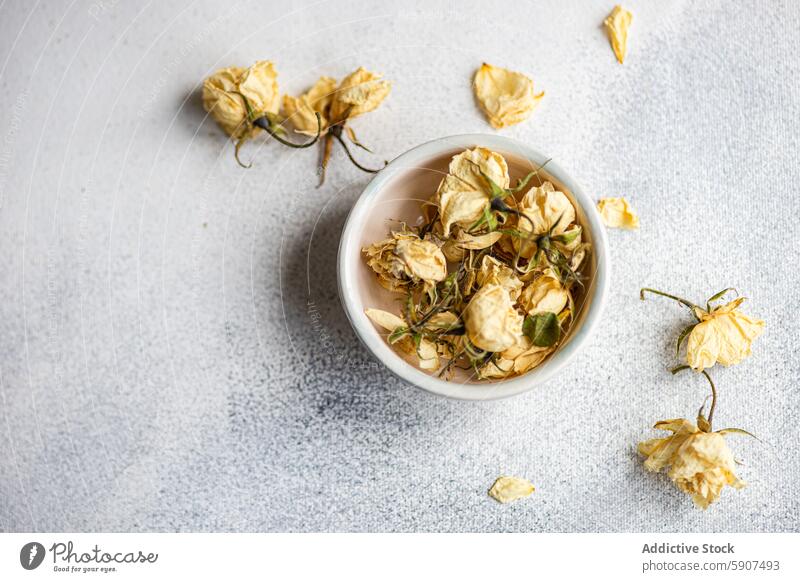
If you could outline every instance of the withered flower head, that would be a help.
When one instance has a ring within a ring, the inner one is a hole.
[[[230,67],[219,70],[204,80],[202,94],[203,106],[229,136],[236,140],[236,160],[243,166],[238,156],[241,145],[261,130],[265,131],[280,143],[292,147],[308,147],[316,141],[320,129],[317,124],[317,137],[304,144],[294,144],[281,137],[285,133],[278,115],[280,104],[277,73],[271,61],[259,61],[249,68]]]
[[[712,367],[717,363],[727,366],[738,363],[751,354],[752,341],[763,333],[765,325],[763,320],[752,318],[741,312],[738,308],[746,298],[740,297],[722,306],[714,307],[713,304],[734,288],[727,288],[708,299],[704,308],[684,299],[651,288],[642,288],[640,295],[642,300],[647,292],[670,298],[689,308],[696,320],[682,331],[676,343],[676,354],[684,341],[688,336],[687,353],[687,364],[697,372]]]
[[[204,107],[228,135],[237,139],[244,137],[249,133],[258,131],[250,122],[245,101],[247,99],[255,116],[277,115],[279,108],[279,95],[276,71],[271,61],[259,61],[249,68],[230,67],[219,70],[204,80],[202,94]]]
[[[329,77],[321,77],[308,92],[298,97],[284,96],[284,114],[297,132],[309,135],[315,132],[315,115],[320,117],[321,131],[324,135],[321,167],[320,186],[323,182],[325,173],[332,152],[333,140],[339,141],[353,165],[366,172],[373,173],[379,171],[366,168],[356,161],[342,135],[345,131],[352,143],[367,151],[371,151],[360,143],[348,122],[377,108],[391,92],[391,83],[383,79],[378,75],[361,67],[340,81],[337,88],[336,81]]]
[[[415,281],[423,281],[429,283],[434,283],[444,280],[447,274],[446,260],[440,248],[435,244],[429,241],[420,239],[416,234],[405,232],[393,232],[392,237],[365,247],[362,251],[367,257],[367,263],[375,272],[380,283],[383,287],[391,291],[403,291],[407,286]]]
[[[487,176],[502,188],[509,187],[509,176],[507,163],[501,155],[484,148],[478,148],[465,151],[453,157],[449,165],[448,175],[444,177],[439,186],[436,197],[444,236],[448,236],[453,225],[457,224],[468,227],[482,216],[491,200],[491,192],[487,190],[486,182],[483,176]]]

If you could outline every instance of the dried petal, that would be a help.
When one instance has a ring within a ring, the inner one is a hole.
[[[616,198],[603,198],[598,203],[598,210],[605,225],[612,228],[635,229],[639,227],[639,219],[635,212],[626,199],[622,197]]]
[[[632,21],[632,13],[617,4],[604,22],[612,48],[619,63],[622,64],[626,56],[628,32]]]
[[[493,127],[498,129],[522,122],[527,119],[543,97],[545,93],[535,94],[533,80],[522,74],[484,63],[476,73],[473,86],[476,97],[482,109]]]
[[[507,503],[522,498],[527,497],[535,491],[534,487],[528,480],[521,478],[509,476],[501,476],[495,482],[489,491],[489,495],[500,503]]]

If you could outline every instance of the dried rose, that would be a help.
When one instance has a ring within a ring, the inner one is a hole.
[[[519,298],[519,303],[530,316],[548,312],[558,314],[565,308],[569,300],[569,292],[563,286],[560,280],[550,268],[525,286]]]
[[[498,129],[519,123],[527,119],[544,96],[544,92],[535,95],[533,80],[523,74],[484,63],[475,74],[473,86],[477,100],[492,126]]]
[[[722,298],[731,288],[723,290],[708,299],[704,308],[682,298],[652,288],[643,288],[640,293],[640,298],[644,300],[645,293],[652,293],[672,299],[689,308],[697,321],[684,329],[676,342],[676,351],[679,351],[684,340],[688,337],[687,352],[687,364],[697,372],[712,367],[717,363],[727,366],[738,363],[751,354],[752,341],[762,334],[765,326],[764,321],[746,315],[737,309],[746,298],[740,297],[722,306],[712,308],[712,304]]]
[[[317,113],[320,118],[321,134],[326,133],[330,124],[329,111],[330,105],[333,99],[336,86],[336,80],[330,77],[322,76],[309,91],[298,97],[283,95],[283,114],[293,126],[296,132],[308,135],[315,135],[317,131]]]
[[[446,259],[437,245],[429,241],[420,239],[416,234],[394,232],[391,238],[373,244],[361,250],[368,257],[367,264],[375,271],[382,286],[391,291],[401,291],[412,281],[422,281],[433,283],[444,280],[447,275]]]
[[[307,134],[315,131],[314,118],[319,115],[321,133],[325,134],[321,164],[320,185],[324,182],[325,173],[331,155],[334,140],[338,141],[344,149],[349,159],[357,168],[369,173],[375,173],[379,171],[364,167],[354,157],[342,135],[345,131],[352,143],[367,150],[357,139],[352,129],[347,125],[348,121],[376,109],[391,92],[391,83],[382,79],[380,76],[361,67],[342,80],[336,88],[336,81],[328,77],[321,77],[310,91],[299,97],[284,96],[284,112],[297,132]]]
[[[528,191],[520,202],[519,209],[528,219],[519,218],[516,226],[529,240],[515,240],[515,246],[521,245],[520,255],[529,259],[536,251],[537,247],[534,241],[537,236],[549,233],[556,235],[564,234],[576,218],[575,209],[567,196],[562,192],[556,190],[552,183],[548,181],[543,183],[542,186],[532,188]]]
[[[259,61],[247,69],[232,67],[221,69],[204,80],[202,95],[204,107],[229,136],[239,139],[258,131],[249,121],[246,99],[255,116],[277,115],[279,108],[279,97],[277,75],[273,63],[269,61]]]
[[[736,364],[751,354],[751,346],[754,339],[763,333],[765,321],[752,318],[740,312],[737,308],[746,298],[739,298],[723,306],[707,311],[696,307],[695,312],[700,321],[690,332],[687,347],[687,363],[698,372],[711,367],[717,362],[725,366]]]
[[[480,287],[490,282],[501,285],[508,293],[512,301],[517,301],[523,287],[523,283],[516,274],[514,270],[505,265],[495,258],[485,254],[482,260],[480,269],[477,275],[477,283]]]
[[[480,349],[492,352],[500,352],[514,345],[522,334],[522,317],[515,309],[507,291],[503,286],[494,282],[490,282],[479,289],[472,298],[463,313],[463,317],[468,337],[471,342]]]
[[[685,419],[663,420],[655,424],[654,428],[673,432],[671,436],[664,438],[656,438],[638,444],[638,451],[647,458],[643,464],[648,470],[657,472],[664,468],[669,467],[668,475],[678,488],[690,495],[697,506],[704,509],[719,498],[721,492],[726,485],[739,489],[746,485],[735,475],[735,463],[733,455],[724,439],[725,431],[707,432],[700,430],[696,425]]]
[[[509,184],[508,166],[503,156],[484,148],[478,148],[467,150],[453,157],[450,163],[448,175],[441,181],[435,199],[439,209],[439,216],[444,236],[449,237],[451,227],[455,224],[468,227],[482,216],[489,205],[492,196],[481,173],[487,176],[502,188],[507,188]]]

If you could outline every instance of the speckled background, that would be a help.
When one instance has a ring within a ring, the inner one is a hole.
[[[617,65],[600,26],[614,2],[519,2],[503,10],[483,2],[153,2],[5,0],[0,7],[0,412],[0,529],[106,531],[797,531],[800,512],[797,267],[800,166],[800,8],[796,2],[626,2],[635,14],[628,63]],[[553,156],[596,197],[626,195],[642,215],[640,232],[612,232],[613,288],[600,330],[561,377],[523,396],[500,402],[460,403],[429,396],[391,376],[357,343],[338,302],[334,257],[343,220],[368,178],[336,155],[325,187],[314,189],[317,151],[290,151],[263,139],[246,146],[242,156],[255,162],[248,172],[235,165],[231,146],[199,106],[198,84],[213,68],[274,59],[285,91],[302,92],[322,73],[340,77],[359,65],[385,73],[395,86],[384,107],[353,124],[361,139],[386,158],[446,133],[492,132],[474,105],[470,76],[483,60],[530,73],[547,95],[530,121],[502,132]],[[732,285],[750,298],[746,310],[768,321],[752,357],[736,368],[713,370],[721,393],[716,426],[742,426],[763,439],[730,438],[749,488],[727,492],[704,514],[663,477],[645,473],[633,449],[659,418],[693,415],[708,392],[701,377],[670,377],[672,342],[687,314],[668,301],[639,302],[637,292],[645,283],[698,299]],[[538,489],[530,499],[503,507],[485,495],[494,478],[504,473],[528,476]]]

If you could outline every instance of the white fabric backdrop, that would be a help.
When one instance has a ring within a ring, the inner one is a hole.
[[[800,511],[797,276],[800,101],[800,11],[796,2],[626,2],[635,15],[627,63],[617,65],[600,25],[614,2],[529,2],[488,9],[486,2],[28,2],[9,0],[0,6],[0,140],[0,326],[0,527],[3,531],[86,530],[797,531]],[[314,189],[316,151],[292,152],[264,140],[246,146],[242,155],[255,161],[249,172],[235,166],[231,146],[199,107],[198,84],[213,68],[267,58],[276,61],[283,90],[300,93],[322,74],[340,77],[360,65],[386,74],[395,88],[382,108],[353,124],[362,140],[386,158],[442,134],[493,131],[478,112],[470,90],[471,73],[484,61],[529,73],[547,96],[530,121],[503,132],[553,156],[596,197],[626,195],[642,216],[637,233],[612,232],[613,291],[600,331],[564,375],[533,392],[507,401],[471,404],[437,399],[404,384],[379,367],[358,343],[338,303],[334,260],[341,224],[368,178],[336,156],[324,188]],[[716,422],[746,428],[764,439],[731,438],[748,489],[724,494],[719,504],[701,513],[662,476],[646,474],[633,449],[659,418],[693,415],[708,390],[700,377],[671,378],[672,342],[686,313],[665,301],[638,302],[639,286],[655,286],[697,299],[732,285],[750,298],[746,310],[766,320],[768,329],[745,364],[714,372],[722,394]],[[485,495],[494,478],[504,472],[529,477],[538,489],[530,499],[503,507]]]

